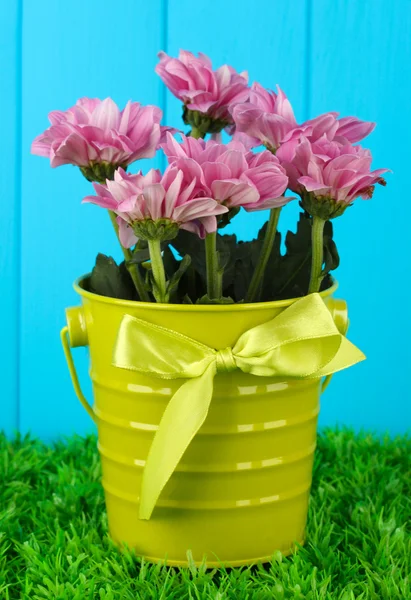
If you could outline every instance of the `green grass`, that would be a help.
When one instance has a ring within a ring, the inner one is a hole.
[[[204,568],[174,569],[148,564],[127,552],[120,553],[109,540],[102,490],[99,483],[100,467],[93,436],[86,438],[75,437],[49,447],[34,439],[18,437],[10,442],[0,435],[0,598],[37,600],[142,599],[200,600],[204,599],[261,600],[271,599],[348,600],[411,600],[411,437],[379,438],[365,433],[355,434],[348,430],[327,430],[320,434],[316,458],[306,546],[287,559],[275,553],[271,564],[252,568],[208,570]]]

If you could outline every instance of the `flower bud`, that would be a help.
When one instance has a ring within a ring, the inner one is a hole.
[[[179,229],[179,224],[166,218],[156,220],[148,219],[137,221],[133,221],[132,226],[133,230],[137,238],[145,240],[153,240],[168,241],[173,239],[177,236]]]
[[[188,109],[184,104],[183,111],[183,119],[184,123],[191,126],[192,128],[196,128],[203,136],[209,133],[220,133],[225,127],[229,125],[229,122],[219,119],[213,118],[208,115],[196,110]]]
[[[91,162],[86,166],[79,167],[84,177],[90,182],[105,183],[107,179],[112,180],[114,179],[114,172],[120,167],[126,170],[127,166],[126,164],[122,164],[118,165],[107,162]]]
[[[302,207],[312,216],[318,217],[324,220],[329,220],[342,215],[348,206],[352,206],[352,203],[338,202],[331,197],[323,196],[315,196],[313,192],[306,192],[306,191],[301,194],[302,201],[301,202]]]

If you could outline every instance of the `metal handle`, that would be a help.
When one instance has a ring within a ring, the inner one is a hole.
[[[337,328],[342,335],[346,334],[348,329],[349,323],[347,307],[346,300],[330,298],[328,307],[331,313]],[[321,395],[325,391],[329,384],[332,378],[333,374],[329,374],[331,375],[326,376],[322,383],[321,390]]]
[[[333,374],[329,374],[331,375],[326,376],[322,383],[321,388],[321,393],[322,395],[328,386],[332,378]]]
[[[72,382],[75,392],[80,402],[92,420],[96,423],[97,421],[93,409],[82,392],[79,381],[74,362],[71,352],[71,348],[77,346],[83,346],[87,345],[87,330],[83,312],[81,307],[67,309],[66,314],[68,325],[62,328],[60,335],[63,348]]]

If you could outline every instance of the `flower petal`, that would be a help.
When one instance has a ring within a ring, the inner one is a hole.
[[[117,217],[116,221],[117,221],[119,228],[119,236],[121,244],[124,248],[130,248],[136,244],[138,240],[133,231],[132,227],[121,217]]]
[[[93,112],[90,120],[90,124],[100,128],[104,130],[117,129],[119,125],[120,121],[120,112],[117,106],[111,98],[107,98],[101,102]]]
[[[219,202],[223,202],[227,207],[242,206],[246,204],[251,204],[258,201],[259,195],[255,186],[239,181],[234,181],[226,180],[224,181],[214,181],[211,186],[214,198]]]
[[[169,215],[165,214],[163,208],[163,202],[165,195],[165,191],[163,185],[160,183],[156,184],[152,184],[145,187],[143,191],[143,196],[150,216],[153,220],[157,220],[163,217],[168,217]]]

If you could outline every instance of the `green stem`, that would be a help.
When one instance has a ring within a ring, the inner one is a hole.
[[[313,216],[311,237],[312,243],[312,253],[311,274],[308,293],[314,293],[320,291],[321,283],[323,278],[322,274],[323,260],[323,232],[326,221],[317,216]]]
[[[206,255],[207,286],[207,294],[210,299],[220,299],[222,295],[222,275],[219,271],[219,262],[216,243],[217,243],[217,232],[207,234],[205,239]]]
[[[202,133],[200,129],[194,126],[193,125],[190,133],[190,137],[192,137],[196,139],[203,138],[205,137],[205,134]]]
[[[265,272],[266,268],[274,243],[277,230],[278,222],[281,210],[281,207],[271,209],[267,229],[262,248],[246,297],[246,302],[254,302],[259,300]]]
[[[116,219],[116,215],[114,212],[109,210],[109,215],[118,240],[123,253],[126,265],[134,284],[139,296],[140,300],[146,302],[151,302],[150,297],[145,287],[143,279],[140,273],[136,264],[129,264],[129,262],[132,258],[132,254],[131,250],[123,247],[120,241],[119,234],[119,230],[118,225]]]
[[[169,300],[167,291],[165,270],[161,253],[161,245],[160,240],[148,240],[152,272],[156,287],[153,292],[157,302],[162,303],[168,303]]]

